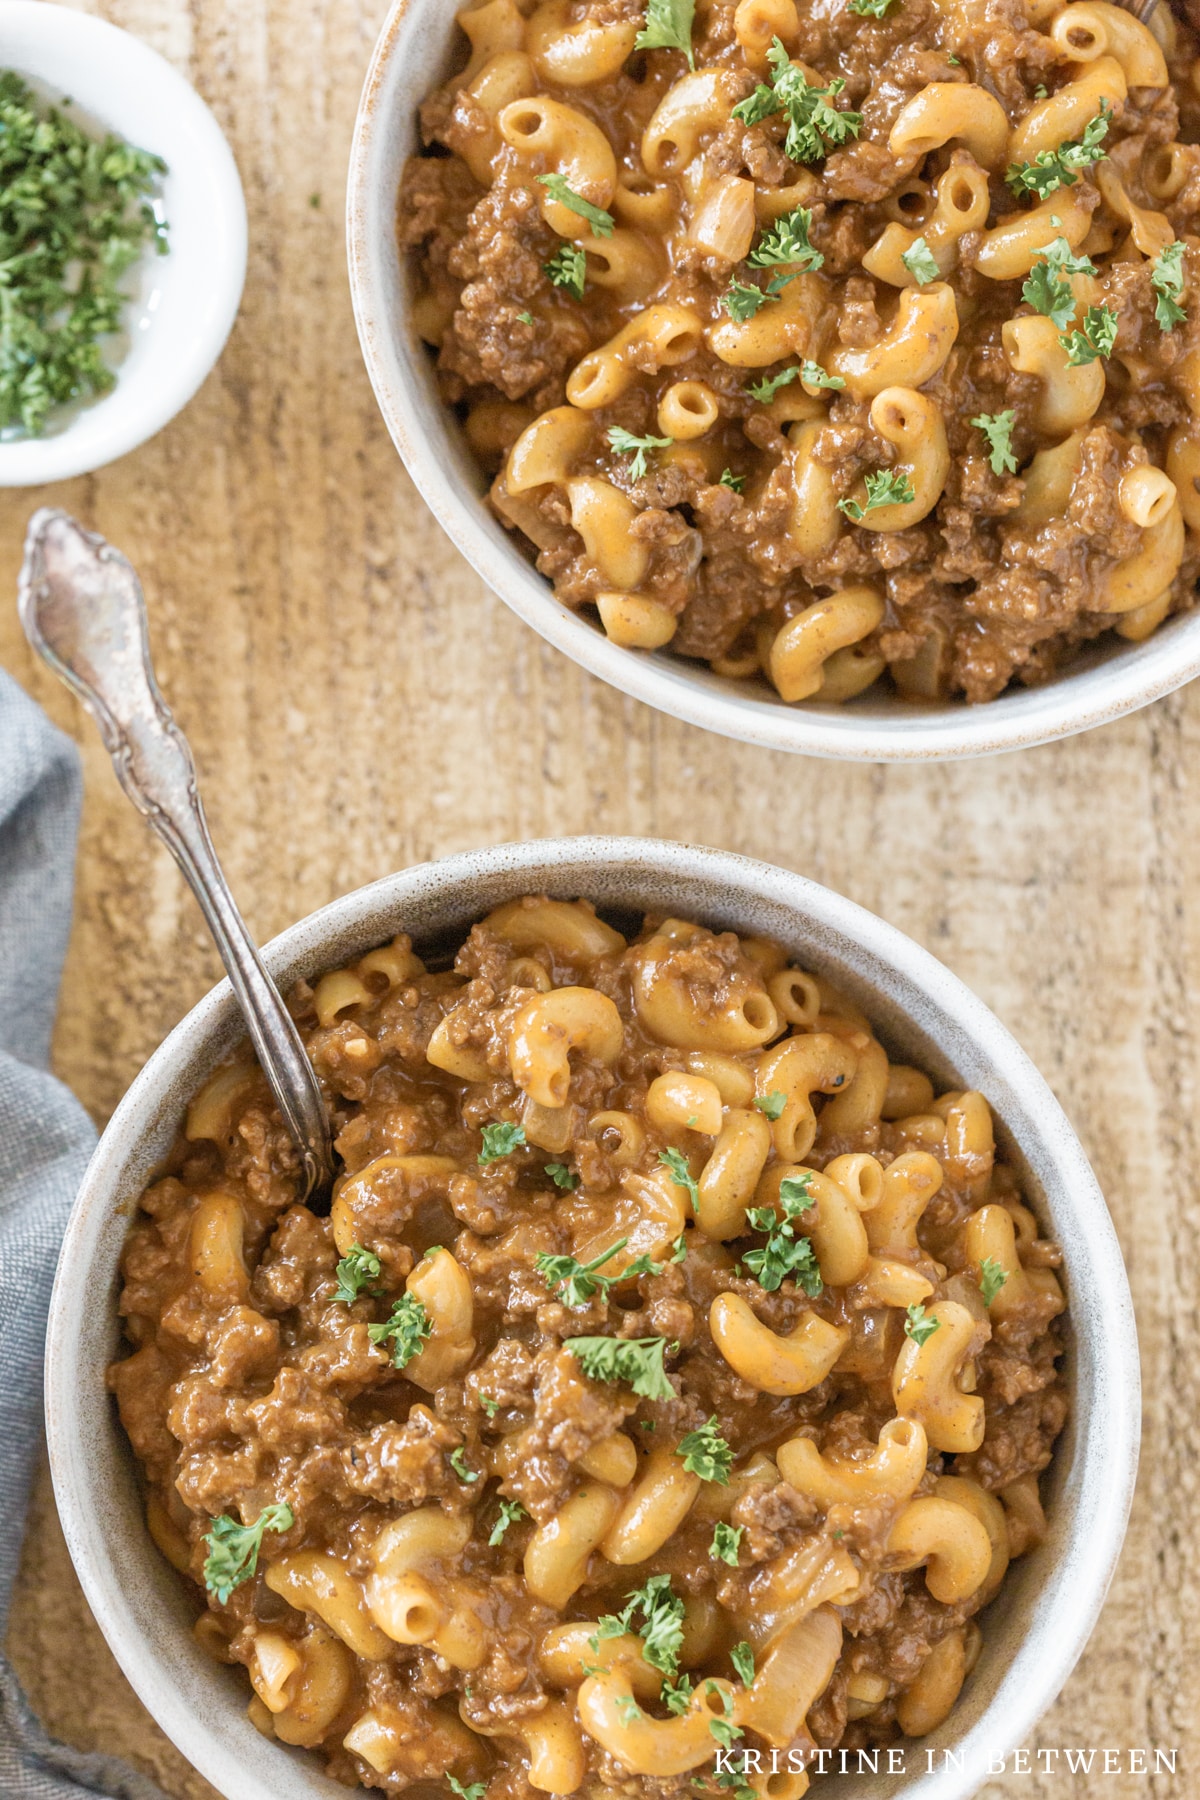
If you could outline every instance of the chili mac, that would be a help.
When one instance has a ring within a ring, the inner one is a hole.
[[[630,942],[587,905],[533,897],[502,905],[472,929],[450,968],[428,972],[404,937],[294,992],[291,1003],[330,1106],[341,1170],[327,1219],[296,1202],[297,1159],[256,1064],[223,1067],[193,1100],[167,1171],[146,1193],[123,1260],[121,1311],[131,1349],[109,1372],[122,1420],[145,1474],[148,1527],[161,1552],[208,1597],[195,1632],[212,1656],[247,1669],[250,1718],[266,1736],[321,1752],[334,1778],[390,1792],[442,1782],[471,1800],[583,1794],[799,1799],[816,1748],[879,1748],[930,1731],[948,1715],[981,1647],[979,1615],[1044,1528],[1038,1483],[1065,1419],[1057,1248],[1041,1237],[978,1092],[939,1092],[921,1070],[892,1062],[859,1009],[768,942],[655,917]]]
[[[1193,301],[1200,245],[1200,113],[1195,36],[1157,9],[1167,43],[1109,0],[838,0],[820,8],[770,0],[640,0],[487,0],[460,15],[470,59],[422,108],[426,153],[409,160],[400,192],[399,236],[418,266],[417,330],[435,350],[439,383],[492,480],[491,503],[568,606],[594,608],[611,640],[702,659],[728,677],[765,675],[785,701],[848,701],[885,676],[909,699],[993,699],[1010,681],[1045,682],[1085,642],[1108,632],[1138,642],[1191,602],[1200,568],[1200,310]]]

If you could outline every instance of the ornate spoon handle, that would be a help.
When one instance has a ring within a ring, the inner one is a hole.
[[[200,905],[230,979],[257,1056],[270,1081],[286,1125],[302,1158],[306,1201],[325,1199],[332,1181],[333,1163],[328,1120],[319,1085],[294,1023],[243,922],[215,852],[201,803],[192,751],[158,690],[150,659],[143,591],[134,569],[123,555],[58,509],[40,509],[29,523],[19,589],[20,619],[30,643],[94,716],[123,789],[172,852]]]

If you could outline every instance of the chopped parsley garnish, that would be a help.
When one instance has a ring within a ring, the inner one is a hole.
[[[809,1175],[805,1173],[798,1176],[784,1177],[780,1182],[779,1196],[788,1217],[794,1217],[813,1206],[815,1202],[810,1190],[811,1185]]]
[[[868,512],[879,507],[892,504],[908,504],[916,500],[915,491],[903,470],[869,472],[865,477],[867,500],[865,508],[850,498],[837,501],[838,508],[852,522],[857,522]]]
[[[857,137],[863,119],[860,113],[838,110],[828,103],[844,90],[845,80],[835,79],[825,88],[809,86],[801,69],[793,64],[782,42],[777,36],[766,56],[772,70],[770,83],[759,84],[751,95],[732,108],[732,116],[748,127],[782,111],[789,121],[784,148],[792,162],[814,163],[851,137]]]
[[[940,269],[924,237],[919,236],[908,251],[902,253],[900,260],[919,286],[923,286],[940,279]]]
[[[914,1304],[907,1307],[904,1334],[920,1347],[939,1329],[939,1321],[927,1315],[925,1307],[921,1304]]]
[[[468,1485],[477,1482],[480,1478],[480,1473],[470,1468],[465,1459],[465,1448],[460,1445],[451,1454],[449,1458],[450,1465],[459,1480]]]
[[[800,371],[802,381],[813,387],[835,390],[845,389],[845,378],[829,374],[815,361],[807,360],[802,362]]]
[[[664,1680],[660,1694],[660,1701],[671,1716],[683,1716],[689,1709],[694,1693],[694,1682],[688,1674],[684,1673],[674,1680]]]
[[[576,299],[583,300],[586,289],[587,262],[585,252],[577,246],[564,241],[543,266],[543,271],[553,285],[567,289]]]
[[[759,241],[746,258],[748,265],[757,268],[799,264],[801,268],[816,271],[822,267],[825,258],[809,241],[812,219],[811,210],[797,206],[792,211],[777,218],[773,225],[762,232]]]
[[[130,146],[112,133],[96,139],[54,108],[45,108],[19,74],[0,71],[0,431],[17,428],[30,437],[41,435],[51,409],[81,397],[107,393],[116,379],[101,350],[100,341],[120,331],[127,298],[119,283],[148,243],[167,253],[167,227],[156,218],[148,197],[166,166],[159,157]]]
[[[673,1182],[688,1192],[694,1210],[698,1209],[699,1201],[698,1183],[692,1175],[686,1159],[681,1151],[676,1148],[672,1148],[659,1153],[658,1160],[668,1171]]]
[[[733,1463],[733,1454],[730,1446],[717,1430],[717,1418],[714,1414],[699,1428],[686,1434],[676,1447],[676,1454],[682,1459],[684,1468],[704,1481],[727,1486]]]
[[[381,1273],[380,1258],[355,1242],[338,1264],[336,1270],[338,1284],[333,1298],[334,1302],[349,1306],[364,1292],[373,1293],[378,1291],[369,1285],[378,1280]]]
[[[1111,119],[1111,108],[1106,99],[1101,99],[1098,113],[1085,127],[1080,139],[1066,141],[1053,151],[1042,150],[1032,162],[1010,164],[1005,179],[1017,197],[1029,191],[1042,200],[1059,188],[1075,185],[1080,172],[1106,156],[1103,144]]]
[[[1059,341],[1067,352],[1068,366],[1083,366],[1102,358],[1109,358],[1114,347],[1119,325],[1118,315],[1111,307],[1101,305],[1088,308],[1084,315],[1081,327],[1061,334]]]
[[[792,273],[772,277],[765,290],[757,286],[732,280],[728,289],[720,296],[718,303],[736,323],[745,322],[756,315],[762,306],[778,295],[793,277]]]
[[[391,1364],[398,1370],[403,1369],[420,1350],[432,1332],[432,1324],[422,1303],[412,1293],[406,1293],[394,1303],[389,1320],[368,1325],[368,1334],[372,1342],[381,1346],[390,1343]]]
[[[613,216],[575,192],[558,172],[537,176],[537,180],[547,191],[553,200],[584,220],[598,237],[610,237],[614,230]]]
[[[1050,318],[1060,332],[1065,330],[1075,310],[1076,299],[1068,277],[1073,274],[1096,276],[1096,267],[1087,257],[1074,255],[1067,240],[1061,236],[1037,252],[1042,260],[1035,262],[1022,287],[1022,298],[1042,315]]]
[[[733,1707],[732,1696],[718,1687],[716,1683],[710,1680],[706,1684],[706,1692],[711,1696],[720,1696],[724,1710],[722,1716],[710,1715],[708,1720],[710,1733],[722,1749],[731,1750],[737,1740],[743,1736],[743,1729],[733,1721]]]
[[[259,1552],[265,1532],[285,1533],[295,1523],[292,1509],[286,1502],[266,1506],[252,1525],[245,1525],[225,1514],[213,1519],[203,1540],[210,1550],[203,1567],[205,1585],[221,1605],[226,1604],[232,1592],[256,1573]]]
[[[669,1679],[677,1676],[679,1652],[683,1641],[682,1622],[685,1610],[683,1600],[672,1592],[670,1573],[662,1573],[650,1577],[643,1586],[629,1594],[628,1603],[619,1615],[604,1615],[597,1621],[597,1631],[589,1641],[594,1651],[600,1640],[634,1633],[642,1639],[642,1659]]]
[[[776,1291],[784,1279],[792,1277],[810,1298],[818,1298],[824,1285],[810,1239],[795,1234],[794,1221],[814,1205],[807,1176],[784,1178],[780,1185],[780,1202],[784,1216],[781,1220],[771,1207],[746,1209],[746,1218],[751,1229],[766,1234],[766,1246],[748,1251],[741,1260],[766,1291]]]
[[[1007,1273],[997,1261],[990,1257],[984,1257],[980,1264],[980,1274],[979,1289],[985,1305],[989,1307],[1005,1284],[1008,1278]]]
[[[757,1096],[752,1103],[755,1108],[765,1115],[767,1119],[773,1122],[778,1120],[781,1116],[786,1104],[786,1096],[782,1091],[773,1090],[765,1095]]]
[[[596,1272],[622,1250],[629,1240],[623,1236],[604,1252],[587,1264],[580,1264],[574,1256],[539,1253],[535,1259],[535,1266],[545,1279],[548,1286],[568,1308],[577,1310],[585,1307],[598,1292],[605,1301],[615,1280],[625,1281],[640,1275],[660,1273],[660,1266],[646,1253],[627,1264],[619,1277],[605,1276]]]
[[[523,1518],[528,1517],[526,1510],[520,1502],[501,1498],[499,1516],[488,1538],[489,1547],[496,1547],[501,1543],[509,1527]]]
[[[447,1773],[445,1778],[448,1785],[459,1800],[482,1800],[488,1785],[482,1781],[464,1785],[452,1775]]]
[[[694,15],[694,0],[647,0],[644,24],[635,39],[635,48],[647,50],[661,48],[676,49],[685,52],[690,67],[694,68],[692,45],[692,34]]]
[[[755,1677],[755,1661],[753,1651],[749,1643],[743,1640],[736,1644],[730,1652],[731,1661],[736,1672],[743,1685],[748,1688],[753,1685]]]
[[[647,458],[649,450],[670,447],[674,441],[672,437],[637,436],[620,426],[612,426],[607,433],[608,440],[612,448],[620,455],[630,455],[632,459],[629,470],[630,478],[637,481],[647,473]]]
[[[1010,442],[1015,418],[1015,410],[1009,409],[994,415],[980,414],[969,422],[981,430],[988,442],[990,463],[993,473],[998,476],[1007,473],[1016,473],[1018,464]]]
[[[708,1554],[711,1559],[721,1561],[732,1567],[736,1567],[738,1563],[738,1553],[743,1532],[743,1528],[733,1526],[720,1520],[715,1526]]]
[[[764,377],[759,381],[748,385],[748,391],[754,399],[765,405],[770,404],[777,392],[800,376],[801,370],[798,366],[792,365],[773,377]]]
[[[535,322],[533,316],[527,309],[517,314],[517,321],[528,326],[533,326]]]
[[[687,1257],[687,1246],[685,1234],[681,1233],[673,1243],[671,1256],[669,1260],[672,1264],[681,1264]]]
[[[849,0],[849,10],[857,15],[884,18],[894,0]]]
[[[1183,256],[1185,247],[1181,239],[1164,247],[1152,265],[1150,278],[1152,288],[1156,296],[1155,317],[1161,331],[1168,332],[1187,319],[1185,310],[1179,303],[1184,292]]]
[[[728,488],[735,493],[741,494],[745,488],[746,476],[734,475],[728,468],[724,468],[718,480],[718,484]]]
[[[553,1162],[545,1165],[545,1172],[559,1189],[566,1191],[574,1191],[580,1184],[580,1179],[565,1163]]]
[[[524,1127],[506,1122],[494,1122],[482,1127],[482,1147],[477,1159],[479,1165],[486,1165],[512,1154],[516,1149],[525,1145],[526,1139]]]
[[[665,1338],[625,1339],[606,1336],[584,1337],[565,1339],[565,1348],[577,1358],[584,1374],[592,1379],[607,1382],[627,1382],[635,1394],[648,1399],[673,1399],[677,1396],[665,1373],[664,1362],[666,1343]]]
[[[478,1396],[480,1404],[490,1420],[494,1420],[499,1410],[499,1402],[488,1394],[480,1392]]]

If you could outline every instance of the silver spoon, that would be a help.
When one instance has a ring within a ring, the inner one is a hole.
[[[215,853],[200,799],[192,751],[159,692],[150,660],[145,602],[140,582],[128,559],[59,509],[40,509],[29,522],[19,587],[19,616],[30,643],[94,716],[122,787],[175,857],[201,908],[226,969],[255,1050],[301,1159],[306,1202],[326,1201],[333,1178],[333,1158],[328,1119],[320,1088],[296,1027],[243,922]]]

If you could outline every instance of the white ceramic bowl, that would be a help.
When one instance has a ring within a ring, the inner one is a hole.
[[[355,312],[365,361],[384,419],[412,478],[441,525],[480,576],[528,624],[582,666],[629,695],[689,723],[764,747],[844,760],[914,761],[975,756],[1034,745],[1104,724],[1164,696],[1200,673],[1200,609],[1172,620],[1141,645],[1110,643],[1083,653],[1056,682],[1038,689],[1016,688],[990,703],[971,707],[960,701],[918,707],[890,694],[868,695],[848,705],[784,704],[762,680],[731,681],[668,651],[631,651],[608,642],[600,628],[562,603],[483,502],[486,486],[454,418],[440,400],[429,355],[412,325],[411,276],[396,247],[395,201],[405,158],[418,149],[418,103],[450,72],[462,43],[452,11],[436,0],[394,0],[366,78],[352,150],[348,192],[348,247]]]
[[[456,942],[471,922],[501,901],[530,891],[591,898],[611,914],[674,913],[777,938],[806,966],[829,976],[869,1013],[891,1050],[950,1085],[984,1092],[1044,1226],[1063,1245],[1072,1330],[1067,1363],[1074,1413],[1044,1484],[1050,1527],[1046,1543],[1016,1565],[985,1620],[984,1651],[954,1714],[909,1757],[909,1777],[831,1777],[828,1800],[964,1800],[982,1784],[989,1755],[1020,1743],[1060,1689],[1095,1624],[1121,1545],[1136,1469],[1139,1411],[1136,1335],[1123,1263],[1106,1207],[1077,1140],[1048,1088],[1014,1040],[977,998],[927,952],[856,905],[798,876],[725,853],[637,839],[582,838],[501,847],[419,866],[345,896],[284,933],[265,952],[282,986],[341,964],[403,929],[422,941]],[[104,1386],[104,1368],[118,1348],[117,1268],[133,1207],[176,1134],[188,1099],[237,1042],[242,1028],[226,983],[185,1018],[138,1076],[101,1140],[69,1225],[52,1301],[47,1354],[48,1437],[55,1490],[68,1545],[91,1607],[133,1687],[174,1743],[228,1800],[345,1800],[312,1760],[264,1740],[247,1721],[245,1671],[215,1666],[190,1637],[195,1603],[146,1535],[133,1459]],[[963,1766],[923,1775],[925,1749],[958,1751]]]
[[[60,423],[51,417],[44,437],[0,440],[0,488],[40,485],[90,472],[138,447],[171,420],[193,396],[216,362],[236,316],[245,278],[247,239],[245,202],[233,155],[211,112],[185,79],[145,43],[103,20],[44,0],[0,0],[0,66],[21,73],[47,101],[72,100],[79,121],[91,129],[108,128],[135,146],[158,153],[169,165],[162,184],[162,208],[169,227],[170,253],[162,258],[149,246],[123,283],[133,296],[125,315],[129,346],[107,396],[71,407]]]

